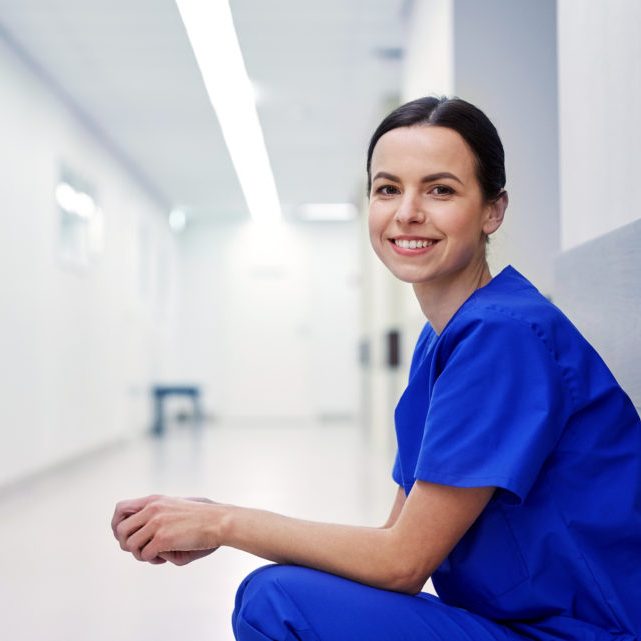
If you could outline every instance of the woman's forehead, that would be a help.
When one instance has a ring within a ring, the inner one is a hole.
[[[385,133],[378,141],[373,151],[371,167],[373,176],[379,170],[394,173],[393,169],[419,170],[428,172],[439,171],[450,171],[458,175],[473,175],[475,171],[475,158],[470,148],[460,134],[452,129],[440,126],[418,125],[397,128]]]

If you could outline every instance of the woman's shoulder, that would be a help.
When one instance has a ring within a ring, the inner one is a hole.
[[[457,352],[472,354],[470,362],[475,361],[474,354],[481,351],[496,355],[495,362],[508,363],[510,367],[531,367],[533,353],[546,354],[545,360],[551,369],[559,371],[575,402],[591,398],[607,389],[618,387],[618,383],[601,357],[562,311],[538,291],[535,286],[513,268],[509,268],[497,276],[485,287],[478,290],[457,312],[440,336],[438,358],[443,366]]]
[[[485,286],[476,291],[462,306],[453,317],[443,333],[459,340],[469,335],[476,328],[480,329],[485,336],[499,342],[504,342],[514,337],[533,335],[547,344],[556,345],[561,334],[579,341],[584,340],[576,328],[560,309],[541,293],[531,282],[512,267],[508,266]]]

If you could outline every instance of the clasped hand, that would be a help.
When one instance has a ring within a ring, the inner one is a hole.
[[[177,565],[184,565],[209,554],[220,546],[218,533],[222,506],[208,499],[194,498],[177,498],[155,495],[127,500],[117,503],[111,523],[113,532],[121,547],[125,551],[131,552],[136,559],[154,564],[160,564],[168,561]]]

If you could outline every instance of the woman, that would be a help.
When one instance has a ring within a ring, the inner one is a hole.
[[[370,640],[629,640],[641,638],[641,423],[633,406],[596,353],[559,311],[511,266],[492,279],[484,253],[488,237],[500,227],[508,204],[502,146],[494,126],[479,109],[459,99],[424,98],[402,106],[383,120],[370,142],[367,165],[370,194],[369,221],[371,242],[377,255],[396,277],[412,284],[427,323],[416,345],[408,386],[395,411],[398,451],[392,475],[399,488],[389,518],[381,529],[306,522],[258,510],[195,500],[149,497],[118,503],[113,520],[114,533],[125,550],[148,562],[185,564],[225,544],[277,562],[252,572],[239,588],[233,622],[236,639]],[[431,575],[440,598],[419,591]]]

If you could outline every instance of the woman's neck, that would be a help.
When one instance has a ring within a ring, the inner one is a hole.
[[[469,266],[464,271],[453,274],[433,282],[417,283],[413,285],[414,291],[423,312],[436,333],[440,334],[455,313],[474,291],[488,284],[493,279],[484,256],[478,263]]]

